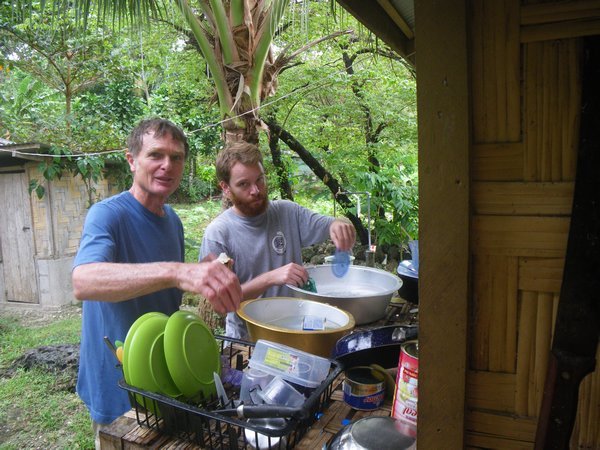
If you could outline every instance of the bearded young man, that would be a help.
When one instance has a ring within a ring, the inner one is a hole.
[[[308,281],[308,273],[302,264],[302,248],[321,243],[329,237],[340,251],[348,251],[354,246],[356,235],[354,227],[350,222],[319,214],[288,200],[269,201],[267,184],[261,153],[257,146],[244,142],[227,145],[216,157],[216,175],[225,200],[230,206],[211,222],[205,231],[200,250],[200,258],[213,254],[225,253],[234,260],[233,270],[242,284],[243,300],[262,297],[291,296],[286,284],[301,286]],[[235,313],[228,313],[226,321],[226,336],[248,340],[248,333],[244,321]]]

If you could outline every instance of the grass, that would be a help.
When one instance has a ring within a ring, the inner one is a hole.
[[[19,449],[94,449],[93,435],[87,410],[75,393],[64,388],[69,384],[68,375],[58,375],[39,369],[26,370],[17,369],[12,375],[0,378],[0,449],[6,450]],[[78,315],[38,325],[32,325],[16,317],[6,316],[0,317],[0,368],[7,369],[15,359],[30,349],[44,345],[78,343],[81,326],[80,317]]]

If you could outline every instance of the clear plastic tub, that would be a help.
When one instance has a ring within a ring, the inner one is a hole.
[[[330,360],[282,344],[260,339],[256,342],[255,348],[249,361],[249,366],[275,376],[279,376],[285,380],[309,388],[317,388],[329,373],[331,364]]]
[[[300,407],[306,399],[303,394],[302,394],[295,389],[288,383],[279,376],[273,378],[269,384],[261,391],[258,394],[263,400],[266,404],[296,407]]]
[[[259,404],[263,402],[258,393],[265,388],[274,377],[274,376],[257,369],[249,368],[243,373],[240,390],[240,399],[245,405],[254,404]]]

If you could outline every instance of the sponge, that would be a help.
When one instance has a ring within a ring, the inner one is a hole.
[[[310,277],[309,277],[306,283],[302,286],[301,285],[301,289],[312,292],[316,293],[317,292],[315,280]]]

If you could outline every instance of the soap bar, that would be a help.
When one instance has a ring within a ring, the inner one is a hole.
[[[325,326],[325,318],[311,315],[305,315],[303,322],[303,330],[324,330]]]

